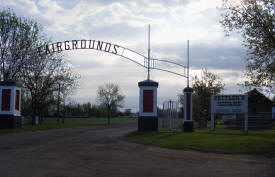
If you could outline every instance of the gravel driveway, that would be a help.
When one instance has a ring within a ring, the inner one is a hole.
[[[194,151],[182,151],[143,145],[128,142],[123,138],[126,133],[137,129],[136,124],[126,125],[100,126],[40,131],[16,134],[0,134],[0,177],[7,177],[93,177],[130,177],[137,176],[148,177],[152,176],[171,177],[175,176],[188,177],[228,177],[262,177],[266,176],[271,177],[275,177],[275,158],[269,158],[261,156],[239,155],[228,155],[212,153],[205,153]]]

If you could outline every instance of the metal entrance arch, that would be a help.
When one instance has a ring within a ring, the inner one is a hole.
[[[143,112],[146,117],[154,117],[156,114],[156,90],[158,86],[158,83],[150,80],[149,74],[151,69],[159,70],[187,78],[187,86],[184,90],[185,97],[188,102],[184,104],[185,109],[188,114],[185,114],[184,123],[184,130],[193,131],[192,112],[192,90],[189,86],[189,40],[187,44],[188,48],[187,52],[188,56],[187,66],[171,61],[167,60],[157,59],[150,58],[150,25],[149,27],[148,58],[143,55],[130,49],[108,42],[101,41],[97,40],[73,40],[61,42],[52,43],[41,46],[34,50],[29,53],[28,52],[29,56],[40,55],[46,55],[57,52],[61,52],[69,50],[90,49],[96,50],[116,55],[132,61],[140,66],[148,69],[148,79],[139,83],[140,93],[142,92],[140,95],[140,102],[148,99],[144,97],[143,93],[150,96],[149,102],[155,105],[149,105],[153,110],[151,114],[146,111]],[[12,79],[13,72],[14,68],[11,64],[9,69],[10,79]],[[140,107],[140,111],[143,105],[149,106],[145,101]],[[24,63],[28,63],[28,57],[22,62]],[[152,93],[147,90],[153,90]],[[14,104],[12,100],[10,105]]]
[[[68,51],[69,50],[90,49],[108,53],[122,57],[131,61],[137,64],[142,67],[152,69],[163,71],[183,77],[187,78],[188,76],[188,69],[189,67],[172,61],[159,59],[150,58],[143,55],[130,49],[123,47],[119,45],[108,42],[96,40],[86,40],[82,39],[84,40],[75,40],[60,42],[53,43],[38,47],[36,52],[40,55],[48,54],[56,52]]]

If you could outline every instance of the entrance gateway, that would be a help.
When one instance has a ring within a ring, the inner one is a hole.
[[[189,40],[187,43],[187,66],[172,61],[150,58],[150,24],[148,30],[148,55],[147,57],[134,51],[118,45],[107,42],[96,40],[75,40],[53,43],[38,47],[37,49],[29,53],[33,53],[41,55],[45,55],[56,52],[60,52],[69,50],[88,49],[92,49],[120,56],[129,60],[147,69],[148,75],[147,79],[138,83],[140,89],[139,94],[139,108],[138,131],[158,131],[157,102],[157,94],[158,82],[150,80],[150,70],[154,69],[166,72],[187,78],[187,86],[184,90],[184,100],[185,98],[184,107],[184,116],[183,129],[188,132],[193,131],[192,108],[192,95],[193,89],[189,87]],[[20,108],[21,102],[21,84],[13,80],[12,81],[13,67],[11,64],[9,71],[10,78],[8,80],[0,82],[0,128],[20,128],[21,122],[21,112]],[[27,59],[23,62],[27,63]],[[178,71],[180,67],[181,72]],[[167,67],[172,67],[168,69]]]

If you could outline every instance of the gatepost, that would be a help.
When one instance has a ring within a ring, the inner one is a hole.
[[[193,132],[194,130],[194,128],[192,116],[192,97],[193,89],[189,87],[187,87],[183,90],[184,92],[184,117],[183,128],[184,132]]]
[[[140,82],[139,81],[138,85],[140,89],[139,100],[139,110],[138,127],[138,131],[144,132],[157,131],[158,131],[158,126],[157,107],[157,94],[158,82],[157,82],[150,80],[145,80]]]
[[[21,103],[21,85],[19,82],[11,80],[7,80],[9,81],[4,81],[0,82],[0,128],[7,129],[5,128],[12,129],[16,129],[21,128],[21,109],[20,111]]]

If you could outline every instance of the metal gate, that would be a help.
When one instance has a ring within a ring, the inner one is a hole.
[[[165,101],[163,104],[163,113],[162,124],[164,129],[169,130],[169,131],[178,129],[178,102],[169,100],[171,101]]]

